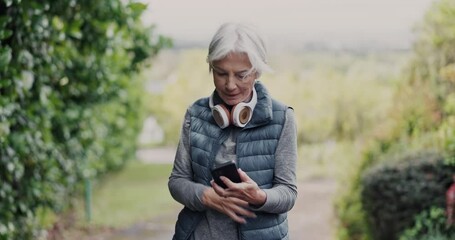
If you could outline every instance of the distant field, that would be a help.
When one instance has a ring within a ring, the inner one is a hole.
[[[260,78],[267,86],[272,96],[294,108],[297,122],[299,146],[299,169],[301,177],[310,177],[330,174],[340,176],[347,173],[358,162],[362,148],[367,143],[365,139],[369,139],[386,130],[390,122],[387,114],[393,103],[393,97],[396,86],[403,80],[401,73],[410,54],[402,51],[362,52],[350,52],[303,52],[272,54],[269,60],[274,72],[265,74]],[[153,88],[148,99],[150,112],[158,121],[165,133],[164,145],[173,145],[177,143],[185,110],[196,99],[210,95],[214,88],[206,61],[206,50],[202,49],[177,50],[165,51],[154,61],[150,70],[145,73],[149,86],[160,86]]]

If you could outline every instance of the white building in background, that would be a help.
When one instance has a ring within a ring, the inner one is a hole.
[[[149,116],[144,122],[142,131],[141,132],[138,138],[138,140],[139,144],[143,146],[145,145],[156,144],[161,143],[164,139],[164,132],[157,122],[155,118],[151,116]]]

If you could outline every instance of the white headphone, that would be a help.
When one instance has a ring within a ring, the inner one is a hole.
[[[210,109],[211,107],[212,114],[215,120],[219,127],[223,129],[227,127],[232,124],[238,127],[245,127],[251,119],[253,114],[254,109],[257,103],[257,94],[255,89],[253,86],[253,95],[249,103],[241,102],[232,107],[232,109],[230,112],[224,104],[218,104],[214,106],[213,99],[215,92],[210,96],[209,103]]]

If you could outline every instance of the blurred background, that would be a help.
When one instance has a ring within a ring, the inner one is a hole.
[[[30,1],[4,0],[0,2],[0,158],[0,239],[171,239],[178,213],[182,206],[171,198],[167,185],[185,111],[194,100],[210,95],[214,88],[206,61],[208,43],[217,28],[224,22],[245,22],[257,26],[268,40],[269,62],[274,71],[261,77],[273,97],[294,108],[298,127],[298,159],[297,170],[299,197],[293,210],[289,213],[291,238],[296,239],[453,239],[455,229],[449,219],[451,202],[447,198],[455,170],[455,2],[451,0],[414,0],[390,1],[355,0],[207,1],[145,0],[141,1],[99,0]]]

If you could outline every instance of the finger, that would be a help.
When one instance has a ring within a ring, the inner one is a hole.
[[[228,197],[233,197],[243,199],[245,199],[245,195],[248,188],[248,184],[246,183],[236,183],[230,182],[232,183],[227,183],[228,188],[222,190],[224,191],[223,196]]]
[[[237,184],[236,189],[227,189],[225,190],[226,194],[226,196],[241,199],[247,202],[249,201],[251,197],[250,191],[250,186],[247,185],[249,184],[243,183],[239,184]]]
[[[233,220],[236,222],[243,224],[247,222],[246,221],[244,215],[249,214],[243,210],[241,209],[246,209],[243,206],[244,201],[234,198],[226,198],[225,197],[223,205],[225,206],[220,208],[221,212],[223,212]]]
[[[256,214],[253,212],[243,207],[236,205],[233,206],[233,211],[238,215],[252,218],[256,218]]]
[[[247,209],[248,203],[242,200],[235,198],[226,198],[224,205],[225,206],[224,210],[225,214],[232,218],[234,220],[241,223],[245,223],[244,218],[245,217],[256,218],[256,217],[255,213]]]
[[[220,178],[227,187],[229,189],[235,189],[236,187],[236,183],[233,183],[229,178],[222,176]]]
[[[239,168],[238,171],[241,181],[244,182],[253,181],[243,170]]]
[[[225,190],[215,182],[212,179],[211,183],[212,187],[217,194],[222,197],[227,197],[227,194]]]
[[[249,203],[246,201],[240,198],[233,197],[229,197],[228,199],[229,201],[237,206],[239,206],[245,208],[249,207]]]
[[[237,215],[236,213],[232,212],[227,212],[226,214],[233,220],[238,223],[243,224],[247,223],[246,222],[246,220],[242,217]]]

